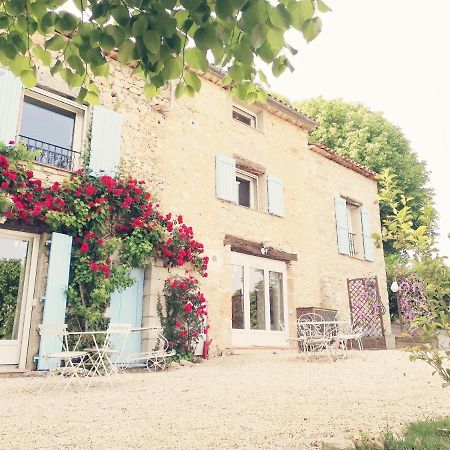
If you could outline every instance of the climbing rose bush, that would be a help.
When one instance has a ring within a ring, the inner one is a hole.
[[[173,218],[171,214],[163,214],[157,201],[145,188],[145,183],[132,178],[119,178],[108,176],[94,177],[82,169],[60,183],[56,182],[46,187],[21,160],[28,155],[24,145],[11,143],[7,145],[0,143],[0,197],[8,198],[12,203],[5,215],[9,221],[28,223],[49,231],[61,232],[73,236],[73,241],[68,299],[68,316],[70,325],[81,329],[104,326],[106,321],[104,315],[111,293],[129,286],[134,282],[130,274],[133,267],[142,267],[147,264],[151,255],[161,257],[169,268],[189,265],[203,276],[207,276],[208,257],[204,256],[204,246],[195,240],[193,229],[184,223],[182,216]]]
[[[164,286],[163,293],[165,300],[166,310],[164,315],[161,301],[158,305],[158,313],[164,330],[164,334],[169,341],[170,347],[174,348],[179,355],[192,355],[201,337],[208,333],[208,328],[206,324],[207,309],[206,298],[200,290],[198,280],[187,271],[185,277],[176,277],[167,279]]]

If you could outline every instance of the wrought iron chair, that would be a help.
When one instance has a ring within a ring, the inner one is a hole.
[[[132,367],[139,364],[144,364],[148,371],[155,370],[163,370],[167,368],[167,359],[176,355],[176,351],[174,349],[170,349],[168,341],[162,333],[162,329],[151,327],[149,328],[144,328],[133,331],[149,331],[150,334],[147,339],[150,347],[154,342],[153,350],[145,352],[131,354],[126,356],[126,367]]]
[[[324,351],[329,359],[334,362],[334,359],[331,350],[331,345],[336,334],[336,325],[333,324],[324,320],[322,316],[314,313],[308,313],[299,317],[296,322],[297,326],[298,339],[305,357],[305,361],[308,361],[310,356],[316,357],[319,352]]]
[[[355,324],[347,317],[341,320],[341,317],[338,313],[339,326],[338,331],[336,335],[336,340],[338,344],[338,348],[342,350],[345,357],[347,354],[349,341],[352,349],[353,347],[353,341],[357,341],[360,352],[363,348],[362,338],[364,337],[364,333],[361,327],[355,326]]]
[[[111,375],[121,373],[121,369],[123,368],[123,362],[122,358],[126,343],[131,330],[131,324],[125,324],[111,323],[108,327],[103,345],[90,348],[85,350],[91,354],[92,368],[91,366],[90,375],[104,375],[107,381],[112,385]]]
[[[45,344],[42,342],[41,348],[43,348],[44,358],[53,362],[54,367],[50,368],[47,376],[38,393],[42,392],[45,387],[52,379],[61,378],[66,381],[62,392],[64,393],[72,381],[76,380],[84,390],[85,388],[80,377],[88,375],[89,371],[85,368],[85,359],[90,357],[87,352],[82,350],[70,350],[68,340],[67,324],[42,324],[38,326],[41,337],[53,338],[61,347],[60,351],[45,353]],[[64,364],[61,368],[61,361]]]

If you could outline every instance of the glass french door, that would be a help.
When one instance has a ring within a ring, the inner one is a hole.
[[[236,347],[266,346],[287,347],[286,313],[287,309],[286,288],[286,266],[284,262],[255,257],[236,253],[232,255],[231,276],[231,310],[232,332],[232,345]]]
[[[21,367],[25,366],[31,314],[31,309],[35,278],[38,247],[38,236],[25,233],[4,230],[0,230],[0,365],[13,365]]]

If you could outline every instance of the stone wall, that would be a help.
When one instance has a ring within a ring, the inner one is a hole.
[[[121,113],[123,122],[121,156],[121,172],[146,181],[149,188],[160,199],[163,210],[182,214],[186,223],[192,225],[196,233],[196,239],[205,244],[206,253],[210,258],[209,277],[201,282],[208,301],[210,332],[214,343],[213,351],[220,352],[231,346],[230,246],[224,246],[224,235],[229,234],[255,242],[270,241],[273,248],[298,255],[298,260],[288,264],[288,324],[290,335],[295,336],[295,307],[300,306],[318,306],[338,309],[344,314],[348,313],[347,279],[377,275],[383,304],[388,305],[382,249],[375,249],[375,261],[371,262],[339,254],[337,249],[334,198],[341,195],[357,199],[371,212],[372,232],[380,231],[377,183],[308,149],[308,131],[290,118],[284,117],[282,112],[275,114],[273,106],[259,105],[245,106],[259,115],[260,125],[256,130],[232,119],[233,100],[227,91],[216,84],[216,80],[202,80],[202,91],[194,98],[185,97],[173,102],[169,86],[158,98],[147,100],[142,93],[142,84],[127,68],[113,62],[110,77],[100,83],[102,104]],[[215,158],[217,154],[239,157],[262,168],[259,191],[260,211],[254,210],[217,199],[215,192]],[[168,270],[153,263],[146,271],[144,307],[144,324],[152,324],[157,320],[156,303]],[[284,183],[285,217],[277,217],[267,214],[265,180],[268,173],[280,177]],[[36,171],[37,176],[44,176],[53,181],[68,174],[41,165]],[[42,72],[40,76],[40,86],[61,92],[59,85]],[[388,313],[384,318],[385,332],[390,336],[390,323]],[[42,262],[39,275],[44,278],[45,266]],[[32,322],[37,323],[38,307]]]
[[[252,129],[232,119],[232,99],[227,91],[210,81],[202,79],[202,91],[194,98],[182,97],[170,107],[154,109],[142,95],[131,91],[130,79],[122,74],[125,69],[120,68],[121,92],[115,108],[124,116],[122,159],[124,169],[133,166],[133,173],[143,178],[158,196],[164,209],[183,214],[186,222],[194,227],[196,238],[205,244],[207,253],[211,258],[208,278],[203,283],[208,300],[211,335],[218,351],[230,346],[231,315],[230,298],[230,248],[223,245],[225,233],[258,242],[270,240],[274,248],[299,255],[298,261],[290,264],[288,273],[289,327],[291,334],[295,334],[295,306],[333,307],[348,312],[347,279],[377,275],[383,303],[387,306],[383,252],[376,248],[374,263],[343,255],[337,252],[334,198],[341,195],[356,199],[370,210],[373,232],[380,231],[377,187],[375,182],[312,151],[307,146],[308,136],[305,130],[271,113],[262,105],[246,107],[257,113],[263,125],[260,129]],[[263,206],[266,202],[263,176],[260,188],[261,211],[256,211],[217,199],[215,193],[215,157],[218,153],[241,157],[263,167],[267,173],[281,177],[284,182],[286,215],[282,218],[269,215]],[[385,333],[390,334],[389,316],[385,315]],[[107,89],[103,94],[107,106],[110,102]],[[137,145],[129,145],[130,138]]]

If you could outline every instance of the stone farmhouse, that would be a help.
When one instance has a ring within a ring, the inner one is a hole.
[[[290,346],[288,338],[296,336],[296,308],[337,310],[341,317],[350,317],[348,280],[372,277],[378,282],[379,298],[383,307],[381,339],[390,347],[391,335],[383,251],[374,245],[372,233],[381,231],[375,174],[365,167],[325,147],[308,143],[308,134],[318,124],[290,106],[272,97],[264,104],[241,104],[221,84],[222,74],[214,69],[202,75],[202,90],[193,98],[185,97],[175,100],[173,87],[168,86],[159,97],[149,100],[143,96],[141,83],[129,70],[113,61],[110,76],[101,83],[101,106],[91,107],[74,103],[75,93],[42,69],[36,89],[25,89],[10,72],[0,69],[0,141],[20,140],[33,149],[43,150],[34,168],[36,175],[49,181],[61,180],[80,166],[88,144],[90,149],[90,167],[97,171],[130,173],[146,182],[166,210],[181,214],[195,230],[197,239],[205,244],[206,254],[210,257],[209,276],[201,282],[208,301],[210,335],[213,353],[251,348],[286,349]],[[6,222],[0,228],[0,258],[20,257],[24,268],[22,298],[18,300],[13,334],[0,341],[0,365],[33,368],[39,353],[37,326],[42,320],[51,321],[52,309],[64,306],[64,274],[59,263],[71,250],[39,230]],[[135,270],[136,285],[120,295],[120,301],[128,306],[114,320],[131,321],[136,326],[157,323],[156,303],[168,270],[156,260],[144,270]]]

